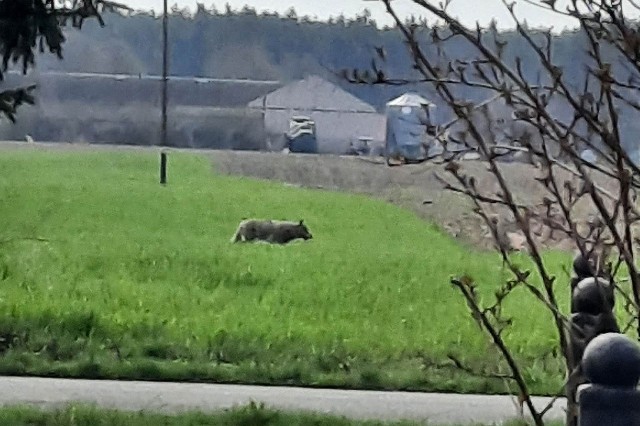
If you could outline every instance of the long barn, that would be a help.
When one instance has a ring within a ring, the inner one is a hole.
[[[34,107],[26,106],[21,110],[16,126],[5,122],[0,123],[0,137],[7,139],[23,139],[27,133],[36,140],[49,141],[153,145],[159,143],[161,96],[162,79],[157,76],[77,73],[35,72],[25,76],[8,73],[6,84],[12,86],[34,83],[38,86],[35,93],[37,102]],[[183,147],[229,149],[264,149],[265,135],[262,114],[246,109],[246,104],[256,97],[282,87],[282,83],[277,81],[265,81],[169,77],[168,82],[168,97],[169,101],[168,118],[168,137],[170,145]]]
[[[296,115],[307,115],[315,121],[318,153],[347,153],[350,144],[363,137],[375,144],[383,144],[387,119],[372,106],[328,81],[316,76],[310,76],[304,79],[287,84],[277,81],[172,77],[168,78],[168,139],[170,145],[181,147],[254,150],[281,149],[285,146],[284,135],[289,129],[289,120]],[[154,145],[159,143],[162,78],[158,76],[79,73],[33,72],[26,76],[13,73],[7,75],[6,85],[37,84],[36,106],[21,109],[16,126],[0,121],[0,137],[7,139],[24,139],[27,134],[36,140],[47,141]]]

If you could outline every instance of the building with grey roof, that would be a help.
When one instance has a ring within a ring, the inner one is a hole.
[[[168,139],[171,146],[200,148],[261,150],[282,149],[291,117],[305,114],[315,121],[318,153],[346,153],[351,143],[363,139],[376,143],[384,143],[386,116],[377,113],[374,107],[320,77],[310,76],[304,79],[287,84],[277,81],[267,81],[172,77],[168,78]],[[161,86],[162,80],[160,76],[80,73],[36,72],[23,76],[8,72],[6,84],[10,85],[36,83],[36,105],[24,107],[20,112],[18,125],[0,123],[0,137],[7,139],[23,139],[27,133],[36,140],[49,141],[152,145],[159,143]]]
[[[44,72],[35,71],[23,76],[18,73],[7,73],[6,83],[9,87],[36,83],[36,106],[26,106],[21,109],[16,125],[0,121],[0,137],[7,139],[23,139],[25,134],[32,135],[36,140],[47,141],[153,145],[159,143],[161,95],[162,80],[160,76],[141,75]],[[245,107],[253,99],[283,86],[282,82],[274,81],[170,77],[168,81],[168,137],[170,145],[182,147],[225,149],[263,149],[266,140],[262,115]]]
[[[356,143],[360,139],[371,140],[374,145],[384,143],[386,123],[386,116],[378,113],[374,107],[319,76],[312,75],[261,96],[248,103],[248,109],[259,111],[263,114],[265,130],[273,150],[283,149],[286,144],[285,134],[289,129],[289,121],[295,116],[307,116],[315,122],[315,128],[318,152],[340,154],[346,153],[352,143]]]

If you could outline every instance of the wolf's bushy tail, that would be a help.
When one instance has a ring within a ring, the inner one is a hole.
[[[241,241],[241,227],[239,227],[234,234],[230,240],[231,243],[235,243]]]

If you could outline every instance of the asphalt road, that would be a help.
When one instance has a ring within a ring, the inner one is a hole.
[[[364,391],[208,384],[58,379],[14,377],[0,377],[0,405],[27,405],[43,408],[53,408],[73,402],[95,404],[100,407],[132,411],[146,411],[172,413],[194,410],[199,411],[214,411],[247,404],[252,401],[264,403],[268,407],[289,411],[308,411],[325,413],[357,419],[398,420],[402,419],[421,420],[443,424],[449,423],[496,422],[517,418],[517,412],[513,400],[507,396],[467,395]],[[545,418],[562,420],[564,413],[565,401],[559,400]],[[535,398],[534,403],[539,409],[549,402],[550,398]]]

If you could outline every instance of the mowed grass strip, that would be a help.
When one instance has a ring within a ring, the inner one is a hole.
[[[47,426],[423,426],[436,425],[431,423],[408,421],[373,421],[353,420],[337,416],[303,413],[282,412],[265,408],[257,403],[215,413],[202,413],[196,412],[172,415],[158,414],[147,412],[129,412],[99,409],[91,406],[76,405],[54,410],[42,410],[26,407],[8,407],[0,409],[0,423],[4,425],[17,426],[30,426],[34,425]],[[517,421],[507,422],[503,426],[525,426],[525,422]],[[552,425],[561,425],[560,421]]]
[[[470,317],[465,302],[449,282],[452,275],[469,274],[477,280],[488,303],[504,275],[496,253],[476,253],[460,245],[412,213],[363,196],[293,188],[276,183],[215,175],[207,157],[174,153],[169,155],[168,186],[158,184],[158,155],[143,153],[82,153],[4,151],[0,160],[0,373],[74,377],[179,380],[469,392],[506,392],[503,381],[471,376],[448,365],[447,354],[453,354],[473,366],[498,368],[498,358]],[[526,367],[525,373],[536,393],[556,393],[562,383],[561,362],[551,354],[556,339],[549,313],[522,290],[510,297],[505,312],[513,318],[514,330],[507,338]],[[229,243],[239,221],[248,217],[305,220],[315,239],[283,246]],[[566,306],[569,287],[560,271],[566,256],[548,253],[547,260],[559,274],[559,295]],[[19,238],[46,238],[47,242]]]

